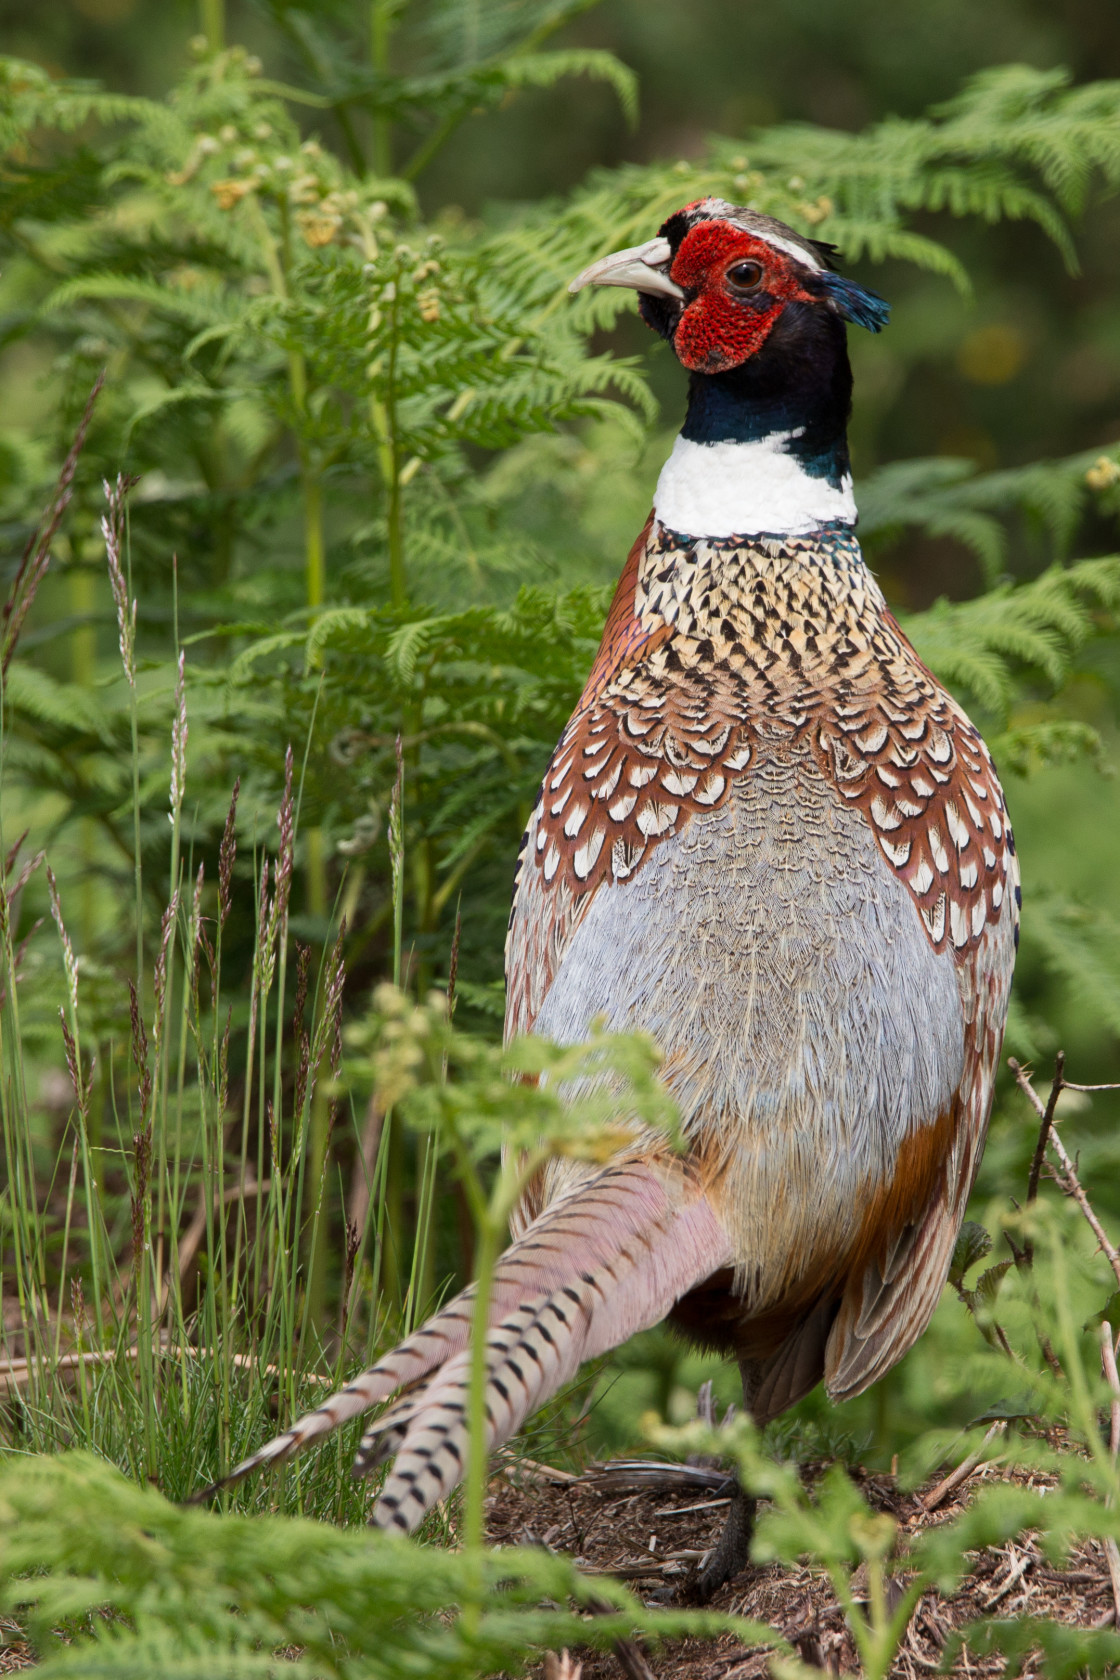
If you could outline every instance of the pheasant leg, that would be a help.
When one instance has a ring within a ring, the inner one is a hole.
[[[720,1538],[697,1576],[689,1580],[682,1589],[682,1598],[691,1603],[707,1604],[718,1590],[743,1570],[748,1562],[757,1505],[757,1500],[737,1484]]]

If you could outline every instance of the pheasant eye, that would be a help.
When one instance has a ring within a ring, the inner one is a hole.
[[[761,264],[755,261],[742,261],[732,266],[727,272],[727,279],[732,289],[741,294],[746,294],[757,290],[762,281],[764,272]]]

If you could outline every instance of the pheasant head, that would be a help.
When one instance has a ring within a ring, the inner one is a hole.
[[[703,536],[808,530],[827,522],[854,522],[846,432],[853,388],[846,343],[846,322],[879,332],[890,313],[882,297],[836,272],[833,247],[808,239],[775,219],[712,197],[687,206],[664,221],[655,239],[598,260],[570,283],[573,293],[590,284],[628,286],[639,292],[641,316],[667,341],[690,376],[689,409],[678,444],[662,477],[655,505],[661,522],[678,531]]]
[[[760,353],[781,321],[783,342],[791,343],[799,336],[812,336],[812,324],[820,318],[854,322],[876,333],[887,323],[890,308],[880,296],[835,272],[835,247],[808,239],[776,219],[710,197],[687,206],[665,220],[654,240],[605,257],[584,270],[568,287],[574,294],[589,284],[629,286],[641,293],[640,311],[647,324],[670,342],[678,359],[688,370],[711,375],[730,371]]]

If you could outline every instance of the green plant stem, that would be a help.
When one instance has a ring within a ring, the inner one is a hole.
[[[398,327],[396,292],[400,274],[394,273],[393,298],[388,308],[387,363],[384,401],[371,394],[370,413],[386,500],[387,543],[389,564],[390,602],[399,611],[407,605],[407,577],[404,547],[402,496],[396,398]],[[385,1215],[381,1262],[382,1291],[400,1308],[402,1304],[404,1183],[403,1139],[390,1111],[385,1117]],[[403,812],[398,813],[402,825],[395,844],[391,837],[393,880],[393,984],[401,986],[404,886]],[[421,718],[410,713],[402,718],[402,736],[415,736],[419,731]],[[418,916],[419,925],[426,926],[427,904],[422,896]],[[397,774],[403,802],[403,756]],[[423,859],[418,856],[417,867],[423,877]],[[419,748],[409,765],[415,771]],[[417,1236],[424,1230],[418,1223]]]
[[[370,55],[372,67],[380,77],[388,74],[390,42],[395,12],[394,0],[372,0],[370,15]],[[382,106],[378,106],[372,121],[372,162],[375,175],[388,178],[392,169],[390,118]]]
[[[79,1161],[79,1142],[76,1137],[72,1150],[71,1167],[68,1185],[63,1231],[62,1254],[59,1269],[58,1299],[53,1356],[56,1366],[61,1354],[61,1342],[65,1303],[70,1241]]]
[[[310,1220],[307,1254],[307,1310],[305,1321],[316,1325],[321,1321],[325,1298],[325,1282],[328,1251],[328,1224],[325,1215],[325,1169],[329,1123],[329,1103],[320,1080],[312,1093],[307,1122],[307,1153],[304,1195],[304,1220]],[[308,831],[306,855],[308,913],[316,925],[324,925],[328,915],[326,866],[323,830],[317,827]],[[293,1116],[297,1128],[303,1124],[304,1116]],[[328,945],[326,938],[320,948],[324,956]],[[309,566],[309,606],[311,582]],[[305,752],[304,769],[305,774],[307,757]],[[301,774],[301,803],[303,779]]]
[[[310,617],[321,609],[325,601],[326,557],[322,480],[306,440],[297,436],[304,515],[304,553],[306,603]],[[300,1152],[302,1191],[318,1209],[329,1115],[324,1093],[317,1089],[313,1096],[308,1122],[307,1150]],[[313,920],[321,925],[327,914],[327,877],[323,831],[317,827],[308,830],[306,850],[307,906]],[[318,1322],[323,1299],[327,1229],[321,1211],[313,1214],[307,1255],[310,1322]],[[282,236],[278,249],[261,214],[264,248],[273,252],[273,284],[281,296],[288,297],[288,219],[286,208],[281,211]],[[298,425],[306,419],[308,391],[306,361],[301,351],[291,350],[288,361],[290,391]],[[278,1022],[277,1081],[280,1067],[280,1026]],[[278,1117],[280,1112],[279,1086],[273,1099]],[[281,953],[281,999],[285,954]],[[297,1222],[303,1197],[296,1197]],[[293,1116],[298,1129],[304,1116]]]
[[[417,1167],[416,1227],[403,1333],[410,1334],[413,1328],[422,1318],[432,1294],[435,1263],[435,1205],[439,1153],[438,1136],[429,1136],[425,1141],[423,1153],[418,1152]]]
[[[485,1411],[486,1407],[488,1313],[500,1236],[493,1219],[488,1217],[482,1221],[477,1237],[474,1311],[472,1316],[471,1355],[468,1396],[469,1441],[464,1503],[463,1530],[464,1545],[469,1551],[480,1552],[484,1536],[484,1506],[488,1452]]]
[[[217,1097],[219,1082],[219,1010],[222,926],[220,916],[215,927],[211,1034],[208,1068],[197,984],[193,990],[191,1023],[196,1049],[196,1071],[199,1105],[200,1178],[205,1227],[205,1251],[210,1261],[204,1294],[199,1303],[198,1317],[205,1344],[215,1351],[215,1372],[221,1397],[218,1421],[219,1465],[228,1463],[230,1349],[223,1346],[228,1326],[228,1315],[224,1309],[227,1296],[225,1221],[222,1227],[222,1245],[215,1244],[215,1204],[221,1193],[222,1118]],[[182,1312],[182,1286],[177,1289]]]
[[[137,1318],[137,1368],[143,1424],[144,1476],[151,1481],[158,1478],[159,1463],[156,1442],[156,1424],[159,1407],[156,1389],[153,1309],[152,1244],[152,1199],[150,1181],[141,1194],[142,1244],[135,1271]],[[149,1154],[149,1175],[151,1163]]]
[[[394,608],[403,608],[407,602],[407,592],[403,537],[402,510],[402,500],[395,446],[392,453],[392,473],[389,488],[388,511],[388,548],[390,568],[390,597]]]
[[[88,1235],[93,1312],[97,1348],[102,1349],[105,1344],[103,1305],[105,1282],[111,1270],[111,1246],[106,1229],[104,1187],[104,1159],[102,1151],[102,1119],[108,1104],[111,1076],[109,1058],[102,1055],[97,1072],[97,1085],[87,1126],[83,1129],[82,1140],[83,1187]],[[83,1386],[83,1405],[87,1398]]]
[[[305,1205],[312,1224],[308,1240],[307,1305],[306,1317],[309,1323],[317,1325],[322,1321],[325,1304],[326,1268],[329,1256],[328,1227],[324,1212],[326,1192],[325,1176],[330,1113],[329,1103],[320,1082],[312,1095],[308,1125],[308,1140]]]
[[[238,1183],[245,1185],[248,1170],[250,1125],[256,1038],[258,1031],[263,1031],[262,1016],[264,1005],[261,983],[265,955],[258,938],[254,946],[249,1005],[249,1022],[246,1040],[238,1170]],[[231,1306],[236,1302],[241,1288],[242,1254],[246,1253],[245,1269],[248,1276],[248,1232],[246,1226],[246,1210],[243,1200],[238,1203],[238,1215],[228,1294]],[[259,929],[262,906],[266,899],[266,891],[261,876],[258,872],[255,879],[254,906]],[[257,1212],[257,1241],[254,1246],[257,1269],[262,1246],[262,1222],[259,1202]],[[263,1139],[266,1123],[262,1106],[258,1126],[258,1139]],[[261,1175],[259,1167],[260,1151],[258,1146],[258,1182]],[[270,1195],[270,1208],[275,1189],[275,1181]]]
[[[306,596],[308,608],[312,611],[319,609],[324,601],[325,579],[325,551],[323,521],[322,483],[317,474],[308,465],[303,473],[305,541]]]
[[[224,51],[225,41],[225,9],[224,0],[200,0],[200,31],[206,37],[207,50],[211,55]]]
[[[169,1196],[170,1215],[167,1272],[167,1302],[174,1320],[174,1335],[180,1351],[180,1373],[185,1407],[189,1407],[187,1352],[188,1333],[183,1311],[182,1292],[180,1286],[180,1258],[179,1235],[181,1218],[193,1163],[189,1161],[184,1171],[184,1103],[187,1068],[187,1053],[191,1030],[192,1014],[197,1012],[197,987],[195,983],[195,952],[185,945],[182,993],[179,1012],[176,1083],[174,1170]],[[209,1195],[205,1171],[203,1177],[203,1195]],[[201,1131],[205,1131],[204,1108],[200,1112]]]
[[[398,304],[399,268],[394,273],[392,298],[389,303],[385,353],[387,359],[384,399],[370,395],[370,416],[377,447],[378,464],[386,496],[387,543],[389,564],[390,603],[398,610],[406,606],[408,598],[403,526],[400,447],[398,428],[396,389],[398,354]]]
[[[403,1246],[402,1236],[403,1200],[403,1136],[390,1106],[383,1119],[382,1146],[384,1153],[384,1185],[380,1253],[380,1289],[399,1313],[402,1304]],[[398,736],[396,746],[397,770],[391,802],[388,829],[392,892],[393,960],[393,985],[399,989],[402,982],[405,849],[404,836],[404,760],[402,738]]]
[[[487,1210],[479,1220],[476,1235],[475,1301],[472,1318],[468,1396],[468,1446],[463,1505],[463,1543],[468,1563],[468,1579],[475,1590],[465,1598],[462,1612],[466,1631],[471,1638],[478,1633],[483,1605],[483,1556],[485,1501],[489,1449],[486,1433],[487,1340],[489,1308],[501,1231]]]
[[[469,106],[445,116],[428,137],[416,150],[401,171],[402,178],[409,181],[415,180],[434,158],[469,114]]]
[[[135,916],[136,920],[136,966],[138,995],[142,995],[143,965],[143,902],[140,803],[140,783],[137,703],[135,689],[130,687],[130,725],[132,768],[132,794]]]
[[[888,1609],[884,1563],[881,1556],[866,1556],[868,1598],[866,1614],[853,1594],[851,1573],[840,1567],[830,1567],[829,1572],[838,1601],[844,1609],[845,1616],[859,1652],[865,1680],[887,1680],[899,1645],[918,1600],[931,1584],[927,1576],[920,1574],[910,1582],[892,1614]]]
[[[72,564],[67,574],[70,611],[78,624],[70,638],[72,679],[78,687],[93,689],[96,675],[96,632],[93,621],[96,608],[95,575],[92,568],[81,564],[80,544],[73,533],[70,540]],[[82,1148],[87,1204],[91,1191],[96,1193],[99,1214],[95,1220],[92,1207],[87,1205],[87,1228],[95,1277],[99,1272],[99,1228],[103,1223],[102,1191],[104,1172],[101,1148],[102,1101],[92,1103]],[[79,925],[83,949],[93,949],[96,933],[95,897],[96,823],[92,818],[83,817],[79,827],[82,870],[79,886]],[[100,1295],[95,1288],[94,1305],[100,1331]]]
[[[1051,1231],[1049,1243],[1053,1282],[1052,1302],[1055,1312],[1066,1380],[1066,1400],[1072,1425],[1083,1438],[1103,1477],[1115,1485],[1116,1468],[1100,1431],[1096,1397],[1091,1393],[1085,1367],[1080,1330],[1071,1307],[1071,1292],[1067,1255],[1063,1243]]]
[[[530,1151],[519,1161],[512,1159],[502,1167],[490,1199],[486,1198],[476,1167],[454,1123],[447,1128],[459,1178],[475,1225],[475,1269],[467,1407],[468,1445],[463,1504],[463,1544],[468,1566],[468,1580],[473,1590],[464,1596],[462,1615],[467,1637],[474,1637],[480,1627],[484,1588],[485,1499],[489,1450],[486,1427],[487,1347],[490,1304],[497,1258],[507,1231],[510,1212],[522,1188],[536,1172],[545,1157],[544,1151]]]
[[[0,1119],[3,1125],[4,1156],[7,1160],[13,1220],[15,1275],[20,1324],[28,1357],[37,1345],[35,1326],[39,1315],[37,1278],[41,1275],[43,1267],[40,1223],[36,1213],[34,1166],[24,1070],[14,961],[5,901],[0,954],[3,958],[2,986],[6,995],[0,1017]],[[5,1015],[9,1024],[5,1035]]]
[[[70,611],[77,625],[70,637],[72,681],[79,687],[93,689],[96,672],[96,633],[93,622],[96,609],[94,572],[90,568],[74,562],[66,573]],[[81,819],[79,834],[83,866],[80,889],[78,925],[83,949],[93,948],[95,934],[95,906],[93,888],[95,877],[95,861],[94,850],[96,825],[89,817]],[[71,537],[71,559],[77,563],[79,550],[76,538]]]

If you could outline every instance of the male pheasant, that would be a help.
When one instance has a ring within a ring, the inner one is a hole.
[[[688,1144],[683,1156],[648,1138],[601,1167],[558,1160],[527,1193],[492,1295],[487,1443],[498,1446],[587,1360],[661,1320],[740,1361],[748,1410],[763,1423],[823,1380],[834,1400],[856,1394],[893,1367],[924,1329],[937,1302],[982,1150],[1017,941],[1018,871],[1001,789],[980,734],[911,649],[860,556],[845,432],[852,393],[845,320],[879,331],[888,317],[884,301],[835,272],[830,249],[748,209],[707,198],[671,216],[648,244],[603,258],[571,284],[625,285],[691,376],[686,422],[659,479],[652,512],[625,565],[589,681],[551,761],[522,846],[507,948],[507,1029],[577,1042],[595,1017],[657,1039]],[[359,1470],[396,1456],[372,1520],[408,1531],[462,1474],[471,1290],[465,1291],[381,1362],[236,1469],[234,1477],[283,1458],[351,1416],[406,1390],[362,1440]],[[744,1562],[751,1508],[743,1496],[699,1585],[703,1597]]]

